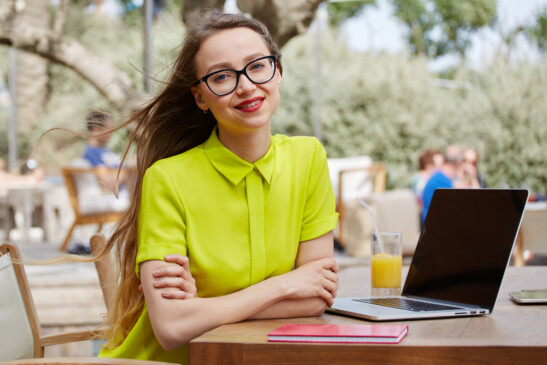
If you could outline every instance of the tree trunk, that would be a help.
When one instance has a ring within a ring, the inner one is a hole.
[[[225,0],[185,0],[184,5],[182,9],[182,19],[184,23],[188,26],[192,24],[192,22],[199,20],[201,12],[207,9],[219,9],[221,12],[224,8]]]
[[[22,141],[26,132],[37,127],[45,107],[48,90],[48,60],[42,57],[32,53],[24,51],[19,51],[17,57],[17,94],[18,116],[18,139]],[[26,0],[25,7],[19,14],[14,23],[16,29],[21,27],[25,24],[33,24],[34,27],[45,28],[49,26],[50,19],[48,6],[49,2],[41,0]],[[27,157],[23,155],[22,158]]]
[[[250,14],[254,18],[258,19],[265,24],[273,38],[280,47],[284,45],[293,37],[303,33],[308,29],[315,16],[318,6],[325,0],[237,0],[237,5],[241,12]],[[224,8],[225,0],[185,0],[183,10],[182,16],[184,23],[188,26],[199,19],[202,10],[215,8],[221,10]]]
[[[317,7],[325,0],[237,0],[238,8],[244,13],[248,13],[265,24],[273,38],[280,47],[284,46],[291,38],[303,33],[308,29],[316,14]]]

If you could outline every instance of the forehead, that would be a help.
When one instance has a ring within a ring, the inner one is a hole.
[[[244,27],[229,29],[220,31],[205,39],[202,43],[195,57],[196,67],[198,74],[201,74],[216,64],[229,64],[233,67],[240,67],[246,64],[245,60],[248,56],[255,55],[269,55],[270,51],[265,41],[260,34],[251,29]]]

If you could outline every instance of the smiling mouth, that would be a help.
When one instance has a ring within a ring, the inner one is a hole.
[[[241,105],[236,106],[237,109],[244,109],[251,108],[259,104],[263,99],[258,99],[252,102],[247,104]]]

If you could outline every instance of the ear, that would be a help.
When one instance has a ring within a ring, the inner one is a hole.
[[[198,107],[199,108],[204,111],[207,111],[209,108],[204,100],[200,90],[195,86],[191,86],[191,91],[193,95],[195,100]]]
[[[281,91],[282,77],[281,73],[278,71],[276,71],[276,77],[275,75],[276,83],[279,92]]]

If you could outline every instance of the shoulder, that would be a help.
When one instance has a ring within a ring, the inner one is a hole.
[[[285,135],[277,134],[272,137],[272,142],[277,151],[299,154],[314,155],[324,153],[324,148],[317,138],[308,136],[294,136],[290,137]]]
[[[207,158],[202,147],[198,146],[180,154],[158,160],[149,167],[146,172],[146,175],[150,176],[161,175],[167,175],[172,176],[177,179],[179,175],[187,175],[188,172],[201,167]]]
[[[430,189],[434,189],[434,188],[446,186],[446,185],[451,184],[451,180],[443,173],[440,171],[436,171],[431,177],[426,185],[426,188]]]

